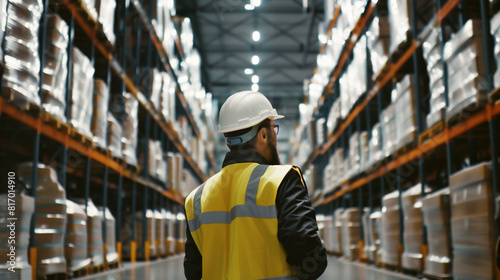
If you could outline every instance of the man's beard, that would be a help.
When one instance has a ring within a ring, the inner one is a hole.
[[[271,157],[271,161],[268,163],[271,165],[281,165],[281,164],[278,152],[276,147],[277,146],[272,143],[273,141],[269,138],[267,142],[268,148],[270,149],[272,158]]]

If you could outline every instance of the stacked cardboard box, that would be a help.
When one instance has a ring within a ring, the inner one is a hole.
[[[2,7],[6,6],[7,15],[2,15],[2,21],[5,21],[5,31],[3,41],[3,60],[4,64],[2,84],[2,89],[12,91],[16,98],[24,100],[21,104],[27,102],[39,105],[41,100],[38,95],[40,62],[38,51],[39,44],[38,35],[39,24],[42,10],[42,0],[28,2],[20,1],[7,1],[8,3],[3,2]],[[3,25],[0,29],[3,29]]]
[[[118,254],[116,248],[116,222],[114,217],[108,207],[104,211],[102,207],[99,207],[98,209],[102,217],[105,218],[106,224],[106,260],[107,264],[113,264],[118,262]]]
[[[382,245],[381,242],[382,218],[382,211],[376,211],[370,214],[369,219],[368,236],[370,245],[368,255],[368,260],[376,264],[381,264],[381,251],[380,249]]]
[[[429,128],[439,121],[444,119],[444,114],[446,107],[444,80],[443,78],[444,74],[443,68],[442,49],[442,45],[443,45],[440,32],[438,28],[433,28],[423,44],[423,56],[427,63],[427,69],[429,77],[430,99],[430,111],[426,118],[427,124]]]
[[[427,229],[428,245],[428,255],[425,260],[425,268],[424,273],[429,276],[443,279],[444,278],[452,278],[452,264],[450,212],[450,192],[449,188],[445,188],[445,189],[427,196],[422,201],[422,210],[424,223]]]
[[[494,235],[495,229],[494,217],[495,209],[493,195],[494,197],[490,163],[482,163],[471,167],[466,168],[450,176],[451,221],[453,256],[453,277],[456,279],[495,279],[495,239]]]
[[[138,101],[131,93],[125,92],[123,95],[123,106],[124,110],[123,123],[123,130],[122,139],[123,155],[125,162],[133,166],[137,166],[137,156],[136,154],[138,139],[138,107],[139,106]]]
[[[37,273],[38,277],[45,277],[49,275],[62,274],[66,274],[66,260],[64,256],[64,234],[66,227],[67,212],[66,205],[66,194],[64,189],[58,182],[55,170],[42,164],[37,164],[37,181],[35,207],[35,234],[33,247],[37,249]],[[17,173],[20,179],[29,185],[31,184],[33,167],[31,163],[19,165]]]
[[[70,124],[74,127],[81,133],[89,137],[92,137],[91,129],[93,89],[93,77],[95,70],[88,57],[85,56],[78,48],[74,47],[73,52],[72,79],[71,97],[70,106]]]
[[[91,265],[95,267],[99,266],[104,264],[103,241],[102,229],[103,219],[102,215],[98,209],[90,199],[87,204],[87,245],[88,243],[87,255],[91,260]],[[81,205],[82,208],[85,209],[85,205]]]
[[[67,220],[64,252],[67,263],[67,271],[68,275],[73,275],[74,272],[85,268],[90,265],[91,261],[87,253],[87,216],[84,209],[78,204],[72,201],[68,200],[66,201],[67,211]]]
[[[402,267],[407,270],[419,272],[423,270],[423,255],[422,251],[423,239],[423,231],[422,210],[421,212],[422,202],[420,198],[422,191],[422,184],[417,184],[403,193],[402,198],[402,202],[404,218],[404,251],[402,257]]]
[[[99,14],[98,19],[102,26],[103,31],[106,36],[110,42],[114,46],[116,37],[113,30],[114,28],[114,19],[116,4],[115,0],[95,0],[95,7]]]
[[[0,279],[11,279],[30,280],[32,271],[28,258],[28,249],[30,233],[29,231],[32,215],[35,209],[35,202],[33,198],[21,193],[17,193],[15,197],[16,209],[13,216],[9,208],[9,199],[14,199],[7,194],[0,195],[0,227],[5,230],[0,231],[0,238],[2,242],[0,245]],[[11,259],[12,252],[10,251],[11,243],[9,238],[12,230],[15,230],[15,258]],[[15,218],[15,229],[9,228],[12,221],[8,218]],[[14,272],[7,269],[14,266]]]
[[[47,22],[45,46],[43,73],[42,98],[42,106],[45,110],[53,115],[63,122],[66,122],[66,116],[65,112],[66,106],[66,84],[68,68],[67,63],[68,56],[67,52],[68,42],[68,26],[65,21],[57,15],[51,14],[47,16]]]
[[[122,149],[122,142],[121,142],[123,130],[117,119],[110,113],[108,113],[107,116],[108,126],[107,147],[113,157],[119,158],[123,158]]]
[[[342,245],[344,256],[351,260],[357,259],[359,256],[360,227],[360,213],[359,209],[355,208],[346,208],[342,215]]]
[[[370,55],[373,71],[374,79],[378,76],[383,67],[385,66],[388,61],[390,38],[390,27],[387,16],[375,16],[369,28],[366,32],[368,49],[370,50]]]
[[[397,150],[414,141],[417,137],[416,114],[416,108],[414,100],[415,92],[416,91],[414,76],[412,75],[406,75],[395,87],[392,92],[392,103],[394,104],[394,108],[396,123],[396,129],[395,149]]]
[[[155,228],[156,226],[155,232],[156,236],[155,240],[157,249],[157,254],[162,256],[166,255],[165,238],[165,220],[163,215],[161,211],[160,210],[156,210],[154,211],[155,223]]]
[[[398,267],[400,266],[399,246],[399,236],[400,232],[399,217],[399,193],[397,190],[387,194],[383,197],[382,220],[382,229],[381,233],[382,239],[382,250],[381,254],[382,258],[382,263],[393,266]]]
[[[382,122],[381,127],[382,125],[383,149],[383,158],[390,156],[396,149],[397,140],[396,139],[396,119],[395,108],[394,104],[390,104],[381,114],[380,118]]]
[[[484,61],[483,34],[480,20],[472,19],[467,22],[445,45],[444,50],[444,58],[448,66],[448,79],[449,105],[445,116],[449,119],[472,106],[482,106],[486,101],[486,94],[487,86],[485,82],[486,78],[486,71]]]
[[[107,137],[106,132],[107,126],[107,122],[109,94],[109,90],[105,82],[101,79],[95,79],[94,82],[93,105],[92,116],[91,131],[93,135],[93,140],[96,145],[101,148],[106,149]]]

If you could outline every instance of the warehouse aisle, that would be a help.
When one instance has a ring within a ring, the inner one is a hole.
[[[184,279],[182,260],[183,262],[183,256],[177,256],[168,259],[152,262],[148,265],[144,263],[136,263],[135,265],[125,264],[123,268],[92,276],[77,278],[79,280],[145,280],[149,279],[160,280],[180,280]],[[329,256],[327,269],[320,279],[323,280],[333,280],[340,279],[345,280],[349,279],[362,280],[380,280],[419,279],[412,277],[366,265],[340,260],[335,257]]]

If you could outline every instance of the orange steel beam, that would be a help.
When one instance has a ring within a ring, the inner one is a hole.
[[[407,153],[400,156],[366,176],[355,181],[346,188],[340,190],[330,197],[324,200],[323,204],[327,204],[345,194],[365,185],[371,181],[382,176],[390,171],[394,170],[414,160],[423,156],[427,153],[457,137],[477,126],[489,121],[494,117],[500,115],[500,102],[494,105],[488,104],[482,111],[475,114],[465,121],[445,130],[434,137],[423,143]]]
[[[330,22],[327,30],[325,35],[327,39],[330,36],[335,25],[337,21],[341,11],[341,7],[340,4],[335,10],[334,12],[334,16]],[[323,54],[325,52],[327,44],[323,44],[321,47],[319,54]]]
[[[440,24],[441,24],[443,19],[448,16],[451,12],[461,1],[462,0],[448,0],[448,2],[438,11],[437,16],[437,23]]]

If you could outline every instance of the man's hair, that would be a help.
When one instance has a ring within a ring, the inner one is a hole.
[[[228,145],[230,151],[243,150],[253,149],[255,147],[256,143],[256,135],[250,140],[242,144],[233,146]],[[244,134],[250,131],[253,127],[249,127],[241,130],[225,133],[224,134],[225,138],[239,136]],[[259,132],[261,128],[269,128],[271,120],[270,119],[266,119],[260,123],[255,126],[258,126],[257,133]]]

